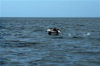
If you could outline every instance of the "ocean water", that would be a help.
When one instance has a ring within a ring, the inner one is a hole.
[[[20,18],[0,18],[0,66],[100,66],[100,18],[22,18],[18,17]],[[60,29],[61,30],[61,34],[58,36],[51,35],[51,36],[47,34],[47,29],[52,27],[55,27]]]

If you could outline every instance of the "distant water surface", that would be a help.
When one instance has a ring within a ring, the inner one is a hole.
[[[0,66],[69,66],[100,66],[100,18],[0,18]],[[61,34],[58,36],[49,36],[46,31],[48,28],[52,28],[50,27],[56,27],[60,29],[61,30]]]

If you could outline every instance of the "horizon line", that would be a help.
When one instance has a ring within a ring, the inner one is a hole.
[[[16,17],[17,16],[11,17],[1,17],[0,15],[0,18],[100,18],[100,17],[21,17],[23,16],[19,17],[18,16]]]

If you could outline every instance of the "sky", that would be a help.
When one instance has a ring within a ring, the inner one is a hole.
[[[0,0],[0,17],[100,17],[100,0]]]

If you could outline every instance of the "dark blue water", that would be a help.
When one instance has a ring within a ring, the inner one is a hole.
[[[100,66],[100,18],[0,18],[0,66],[69,66]],[[58,36],[49,36],[46,31],[48,28],[52,28],[50,27],[56,27],[60,29],[61,30],[61,34]]]

